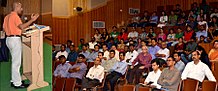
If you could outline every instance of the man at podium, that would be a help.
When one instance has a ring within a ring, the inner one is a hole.
[[[21,76],[19,70],[20,72],[21,60],[22,49],[21,34],[22,32],[26,32],[25,31],[24,29],[26,28],[35,21],[36,21],[39,16],[39,14],[33,14],[32,13],[31,18],[28,22],[24,23],[23,24],[19,16],[17,15],[22,14],[23,8],[22,9],[22,4],[18,2],[14,2],[13,5],[13,9],[11,13],[7,15],[4,19],[3,28],[6,33],[7,37],[6,40],[6,44],[9,49],[10,52],[12,57],[12,71],[11,82],[13,83],[12,86],[17,89],[20,88],[25,88],[29,85],[21,82]]]

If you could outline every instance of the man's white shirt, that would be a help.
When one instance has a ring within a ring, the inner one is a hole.
[[[182,79],[183,80],[189,78],[195,79],[201,82],[203,82],[203,81],[205,77],[205,76],[211,81],[216,81],[215,77],[213,76],[212,72],[207,65],[200,61],[199,62],[197,65],[193,63],[195,62],[193,61],[191,62],[189,62],[186,66],[183,72],[181,77]]]

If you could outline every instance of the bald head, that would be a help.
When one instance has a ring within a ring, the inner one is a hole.
[[[22,4],[19,2],[14,2],[12,7],[14,12],[18,12],[16,13],[21,14],[22,10],[23,12]]]

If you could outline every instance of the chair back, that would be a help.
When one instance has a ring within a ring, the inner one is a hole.
[[[183,80],[183,90],[181,91],[197,91],[198,89],[199,81],[192,79],[187,79]]]
[[[204,80],[202,84],[202,91],[217,91],[217,86],[216,82],[205,80]]]
[[[55,77],[54,87],[53,85],[54,89],[54,91],[64,91],[65,79],[66,78],[59,78]]]
[[[137,91],[152,91],[151,88],[147,87],[139,87],[139,90]]]
[[[65,89],[64,87],[65,90],[63,91],[74,91],[75,86],[76,82],[76,79],[74,78],[67,78],[65,82]]]
[[[121,91],[135,91],[135,85],[125,85],[121,87]]]

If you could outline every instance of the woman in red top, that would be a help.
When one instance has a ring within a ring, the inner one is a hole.
[[[128,38],[128,33],[127,33],[125,28],[122,28],[121,31],[120,35],[118,37],[119,42],[122,38],[125,42],[126,42]]]
[[[195,33],[190,25],[188,25],[185,32],[184,33],[184,37],[185,43],[190,41],[192,37],[195,37]]]

